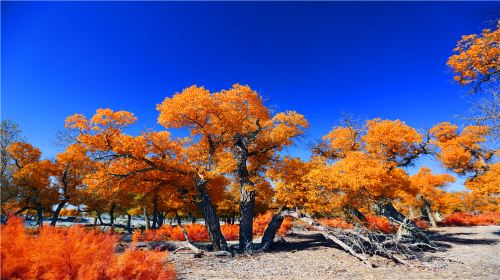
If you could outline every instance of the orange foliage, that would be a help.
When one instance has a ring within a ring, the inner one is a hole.
[[[448,226],[471,226],[494,225],[500,225],[500,213],[496,212],[492,212],[484,213],[478,215],[474,215],[462,212],[458,212],[450,215],[443,220],[439,225]]]
[[[271,221],[273,214],[272,212],[266,212],[266,213],[259,215],[254,219],[253,224],[253,234],[256,235],[263,235],[266,228],[270,221]],[[291,228],[291,219],[287,217],[288,218],[285,218],[280,227],[277,233],[279,235],[285,235],[289,233]]]
[[[24,279],[175,279],[175,272],[171,267],[164,264],[165,253],[128,250],[122,254],[114,254],[117,236],[99,232],[86,230],[81,227],[60,228],[48,227],[42,228],[37,236],[27,233],[20,218],[10,217],[7,224],[1,226],[1,279],[19,278]]]
[[[430,224],[428,222],[421,219],[418,219],[413,221],[417,227],[423,230],[424,230],[430,227]]]
[[[462,39],[457,43],[457,47],[453,50],[457,53],[450,57],[447,63],[453,70],[455,74],[454,79],[458,82],[463,85],[469,84],[475,82],[487,81],[491,75],[493,75],[500,70],[500,48],[498,43],[500,40],[500,21],[498,21],[497,30],[484,29],[479,36],[475,34],[462,36]]]
[[[222,233],[226,239],[227,240],[238,240],[239,234],[239,225],[235,224],[223,224],[222,226],[221,224],[221,229]]]
[[[320,218],[322,219],[318,219],[318,221],[321,225],[330,227],[337,228],[349,229],[353,228],[353,225],[348,223],[348,222],[341,218]]]
[[[368,228],[385,233],[392,233],[396,231],[397,229],[393,226],[391,225],[389,221],[386,217],[370,215],[367,215],[366,217],[368,224]]]

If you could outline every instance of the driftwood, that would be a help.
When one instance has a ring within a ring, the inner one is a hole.
[[[369,256],[378,255],[390,259],[397,263],[409,266],[412,265],[406,260],[415,259],[421,259],[423,250],[428,249],[433,250],[437,248],[433,242],[421,231],[411,231],[413,228],[404,222],[392,221],[400,225],[397,234],[387,234],[371,231],[365,228],[345,229],[330,228],[322,225],[309,216],[297,213],[293,211],[285,211],[284,215],[293,217],[303,221],[314,228],[313,230],[319,232],[327,239],[332,241],[345,251],[358,259],[370,267],[376,267],[369,260]],[[402,232],[407,229],[407,233]]]

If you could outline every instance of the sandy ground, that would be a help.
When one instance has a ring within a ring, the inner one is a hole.
[[[486,226],[482,227],[450,227],[440,228],[433,231],[433,238],[443,249],[437,252],[427,253],[425,263],[412,262],[412,267],[406,267],[378,257],[372,259],[379,267],[372,269],[366,266],[353,257],[336,248],[334,244],[324,239],[321,235],[303,231],[296,231],[293,235],[285,237],[286,243],[280,243],[273,252],[250,255],[242,255],[234,257],[217,257],[207,256],[195,259],[191,253],[183,253],[169,254],[169,260],[174,263],[179,279],[312,279],[316,280],[323,279],[500,279],[500,226]]]

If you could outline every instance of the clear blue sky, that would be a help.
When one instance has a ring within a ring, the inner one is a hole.
[[[452,76],[445,63],[461,34],[477,33],[492,24],[487,21],[500,15],[500,3],[418,3],[371,3],[367,2],[311,3],[250,3],[96,2],[2,2],[1,21],[1,119],[12,119],[19,123],[27,140],[42,149],[46,157],[53,157],[56,152],[55,133],[63,128],[65,118],[73,113],[93,114],[96,108],[106,107],[134,112],[139,118],[136,132],[146,127],[158,128],[156,105],[166,97],[193,84],[202,85],[213,91],[228,88],[234,83],[248,84],[264,96],[268,105],[280,110],[296,110],[307,117],[312,127],[291,154],[302,156],[307,154],[308,144],[326,134],[338,120],[342,112],[349,112],[363,119],[376,118],[400,119],[415,127],[424,129],[442,121],[458,121],[454,116],[466,113],[470,106],[463,97],[464,90],[452,82]],[[422,159],[423,163],[442,171],[428,159]]]

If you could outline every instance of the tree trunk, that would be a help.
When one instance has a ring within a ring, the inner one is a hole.
[[[432,227],[437,227],[436,221],[435,221],[431,210],[430,203],[427,199],[423,198],[423,209],[426,216],[427,220],[431,223]]]
[[[220,226],[220,222],[215,210],[213,206],[206,187],[207,181],[201,178],[197,180],[196,185],[198,193],[197,205],[203,216],[208,233],[214,249],[216,251],[228,251],[229,247],[221,231]]]
[[[248,145],[255,140],[255,138],[260,130],[260,126],[257,122],[259,129],[252,133],[244,136],[237,134],[234,139],[234,154],[236,161],[236,175],[239,182],[240,192],[240,216],[239,239],[239,248],[245,252],[253,252],[253,223],[255,199],[254,183],[250,179],[247,163],[248,157]]]
[[[145,220],[145,226],[146,230],[149,230],[150,228],[150,223],[149,216],[147,212],[147,208],[145,207],[143,207],[143,211]]]
[[[157,217],[158,223],[158,228],[161,228],[163,226],[165,217],[164,212],[158,212],[158,219]]]
[[[53,216],[50,224],[51,226],[55,226],[57,222],[60,212],[67,202],[67,200],[62,200],[57,206],[53,214]]]
[[[412,234],[412,236],[434,247],[436,246],[434,242],[421,230],[416,226],[414,222],[408,219],[394,207],[391,201],[382,202],[384,201],[379,201],[376,206],[377,214],[387,217],[391,221],[395,221],[401,225]]]
[[[439,212],[438,211],[434,211],[433,216],[436,222],[441,222],[442,220],[442,218]]]
[[[252,190],[250,191],[246,189],[246,185],[242,186],[240,194],[241,195],[240,204],[240,219],[239,236],[239,240],[240,250],[247,252],[251,252],[253,249],[253,223],[254,213],[253,213],[255,202],[255,192]]]
[[[41,203],[36,203],[37,220],[37,224],[39,227],[43,226],[43,209]]]
[[[97,217],[101,225],[104,224],[104,223],[100,214],[100,212],[97,212]]]
[[[153,210],[152,225],[152,229],[157,229],[158,221],[158,194],[157,191],[154,195],[153,200]]]
[[[282,214],[282,210],[281,210],[276,214],[274,215],[266,228],[261,240],[260,250],[263,250],[272,249],[274,244],[273,242],[277,232],[279,229],[281,225],[284,220],[284,216]]]
[[[345,206],[347,207],[344,207],[344,211],[352,222],[355,224],[364,224],[368,221],[367,220],[364,214],[360,212],[357,208],[349,206]]]
[[[131,220],[132,216],[128,213],[127,214],[127,229],[129,233],[132,233]]]
[[[109,214],[110,218],[110,225],[112,229],[114,226],[114,213],[116,206],[116,205],[117,204],[113,203],[110,208]]]

